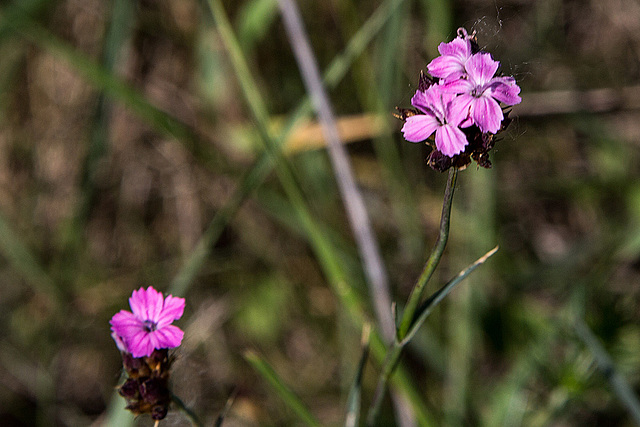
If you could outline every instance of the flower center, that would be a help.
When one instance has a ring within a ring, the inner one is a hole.
[[[150,320],[145,320],[143,323],[143,328],[145,331],[146,332],[151,332],[155,331],[157,327],[156,323]]]
[[[471,92],[471,96],[478,98],[482,97],[482,96],[486,89],[484,86],[479,85],[475,87],[474,88]]]

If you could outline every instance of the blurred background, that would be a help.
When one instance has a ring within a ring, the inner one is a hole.
[[[172,377],[175,393],[210,426],[234,389],[237,394],[225,426],[286,426],[303,424],[242,356],[249,348],[265,359],[325,426],[343,424],[348,390],[357,368],[361,327],[332,287],[283,182],[264,153],[258,108],[280,144],[310,211],[369,317],[373,312],[363,270],[317,122],[311,112],[276,0],[223,1],[223,16],[211,14],[214,0],[18,0],[0,1],[0,420],[6,426],[152,425],[148,416],[134,420],[114,391],[120,380],[121,360],[108,330],[110,316],[127,306],[131,291],[144,285],[187,298],[187,308],[178,325],[186,331],[184,344],[177,350]],[[640,4],[631,0],[478,0],[460,1],[426,0],[298,0],[320,70],[331,70],[326,86],[388,271],[392,300],[403,305],[436,238],[446,176],[425,167],[426,146],[403,142],[394,107],[409,107],[420,72],[437,53],[437,44],[454,39],[458,26],[477,32],[478,41],[521,86],[523,103],[513,108],[514,121],[491,152],[492,170],[477,169],[474,163],[458,176],[448,248],[430,286],[431,291],[497,244],[501,250],[436,308],[401,360],[423,405],[423,425],[635,425],[627,406],[609,381],[613,371],[623,377],[637,397],[640,380]],[[247,96],[219,28],[226,18],[257,87]],[[370,357],[363,381],[363,407],[370,403],[381,363]],[[585,323],[614,363],[603,370],[578,321]],[[380,425],[395,425],[391,400],[384,403]],[[190,425],[179,412],[172,411],[162,425]]]

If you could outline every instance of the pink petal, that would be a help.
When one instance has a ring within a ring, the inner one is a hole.
[[[411,100],[412,105],[427,114],[434,113],[434,109],[441,105],[441,99],[440,97],[441,93],[439,85],[433,85],[423,91],[418,90],[414,95]]]
[[[411,100],[411,104],[423,112],[427,114],[430,110],[431,102],[427,95],[426,91],[417,90]]]
[[[448,43],[442,43],[438,46],[438,50],[441,55],[446,56],[444,55],[456,56],[462,58],[466,58],[470,56],[471,52],[471,46],[469,40],[458,37]]]
[[[163,304],[163,295],[152,287],[148,287],[145,291],[142,287],[138,291],[134,291],[131,298],[129,299],[131,308],[134,314],[142,320],[149,320],[156,322],[158,317],[162,310]]]
[[[132,295],[129,299],[129,303],[131,308],[134,315],[143,320],[148,320],[146,307],[147,305],[147,297],[146,292],[141,286],[141,288],[132,292]]]
[[[113,331],[111,335],[120,351],[129,353],[130,352],[126,344],[122,338],[114,331]]]
[[[136,334],[127,339],[126,343],[133,357],[145,357],[151,355],[151,354],[155,348],[150,338],[150,334],[141,330]]]
[[[490,84],[497,83],[505,84],[510,86],[515,85],[517,86],[515,78],[511,76],[498,76],[500,77],[496,77],[492,78]]]
[[[458,79],[456,80],[451,80],[444,83],[441,86],[443,92],[451,93],[456,94],[461,94],[465,93],[470,94],[475,87],[473,83],[466,79]]]
[[[448,106],[448,116],[447,114],[448,123],[454,126],[467,127],[473,125],[470,114],[471,106],[475,99],[474,97],[466,94],[461,94],[453,99]]]
[[[157,325],[158,329],[170,324],[171,322],[180,318],[183,314],[185,306],[185,299],[170,295],[165,298],[162,311],[157,319]]]
[[[471,56],[467,61],[465,67],[470,79],[477,85],[481,86],[489,82],[493,77],[499,66],[499,62],[492,59],[490,53],[478,53]]]
[[[457,127],[449,125],[441,126],[436,133],[435,141],[437,149],[445,155],[451,157],[464,151],[464,148],[468,142],[463,132]]]
[[[408,117],[402,129],[403,134],[405,139],[410,142],[420,142],[425,140],[430,137],[439,125],[437,119],[431,115],[417,115]]]
[[[140,319],[136,317],[133,313],[128,311],[122,310],[115,314],[110,321],[110,323],[112,326],[112,330],[116,331],[120,336],[123,336],[122,331],[128,328],[135,327],[141,327],[142,323]]]
[[[427,66],[428,71],[432,76],[442,78],[456,78],[464,73],[464,61],[454,56],[441,56],[433,59]]]
[[[429,103],[430,109],[439,119],[443,119],[445,112],[445,105],[443,102],[443,98],[451,99],[449,98],[455,95],[451,94],[443,93],[441,85],[434,85],[425,91],[426,97]]]
[[[475,100],[472,106],[472,114],[474,121],[479,128],[483,132],[497,133],[499,131],[501,123],[504,117],[501,109],[497,101],[488,96],[484,96]]]
[[[438,92],[439,90],[440,101],[439,103],[441,107],[443,115],[447,115],[448,105],[451,101],[457,97],[455,93],[450,93],[442,90],[442,86],[438,86]]]
[[[170,325],[157,330],[152,333],[156,341],[156,348],[173,348],[178,347],[181,343],[184,336],[184,332],[176,326]]]
[[[514,82],[510,84],[502,82],[502,79],[494,78],[490,84],[489,93],[497,100],[507,105],[514,105],[520,103],[522,99],[518,95],[520,92],[520,87]]]

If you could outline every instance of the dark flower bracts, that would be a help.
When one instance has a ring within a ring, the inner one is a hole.
[[[465,29],[459,28],[457,37],[449,43],[441,43],[438,48],[441,55],[426,65],[430,76],[421,73],[418,88],[411,101],[413,109],[398,109],[397,117],[405,121],[402,131],[406,140],[412,142],[426,141],[433,149],[426,161],[435,170],[444,171],[452,167],[464,168],[474,159],[480,167],[491,168],[488,152],[493,148],[495,135],[505,129],[511,121],[508,116],[510,111],[504,108],[520,103],[520,88],[513,77],[496,75],[500,63],[492,58],[490,54],[480,50],[473,35],[469,36]]]
[[[169,355],[167,349],[154,350],[150,356],[135,358],[128,353],[122,353],[123,367],[127,375],[127,379],[118,389],[119,394],[124,397],[127,403],[126,408],[135,415],[148,414],[156,421],[164,419],[168,412],[169,405],[171,401],[171,393],[168,386],[169,375],[172,359]]]
[[[127,402],[126,408],[136,415],[150,414],[152,419],[158,421],[166,416],[171,399],[171,393],[168,387],[169,376],[172,359],[168,349],[177,347],[181,344],[184,332],[170,323],[182,317],[184,311],[185,299],[169,295],[166,298],[152,287],[134,291],[129,301],[132,312],[122,310],[111,318],[112,337],[121,353],[124,369],[128,379],[117,389]]]

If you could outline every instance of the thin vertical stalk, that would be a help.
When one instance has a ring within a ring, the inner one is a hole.
[[[389,381],[400,359],[400,356],[404,345],[396,340],[388,352],[383,366],[383,370],[380,375],[374,396],[367,417],[367,426],[374,426],[378,417]]]
[[[399,65],[404,63],[402,55],[406,52],[401,47],[405,36],[403,26],[407,19],[409,7],[400,7],[389,17],[389,21],[381,31],[374,55],[366,51],[354,63],[352,69],[352,81],[360,103],[364,108],[382,116],[388,116],[398,95],[394,91],[402,75]],[[407,255],[412,259],[417,256],[421,258],[424,254],[424,238],[420,228],[420,218],[415,195],[412,191],[400,153],[400,146],[396,143],[393,124],[381,120],[381,131],[372,141],[376,159],[381,168],[382,183],[386,190],[394,221],[399,233],[398,242],[402,249],[403,255]],[[341,25],[341,29],[344,37],[355,31],[360,25],[359,9],[354,0],[332,0]]]
[[[322,82],[315,57],[313,53],[296,4],[291,0],[279,0],[279,4],[285,26],[306,88],[312,99],[328,145],[328,151],[336,179],[364,267],[376,316],[384,337],[390,342],[394,337],[394,324],[391,313],[391,301],[388,283],[388,278],[379,249],[366,209],[363,198],[356,184],[346,150],[340,139],[334,114],[327,94]]]
[[[438,265],[447,243],[449,232],[450,217],[453,197],[457,175],[457,169],[452,166],[449,171],[445,192],[441,217],[439,234],[433,249],[411,293],[404,311],[398,331],[398,340],[402,341],[406,336],[413,322],[414,316],[422,298],[428,282]]]

